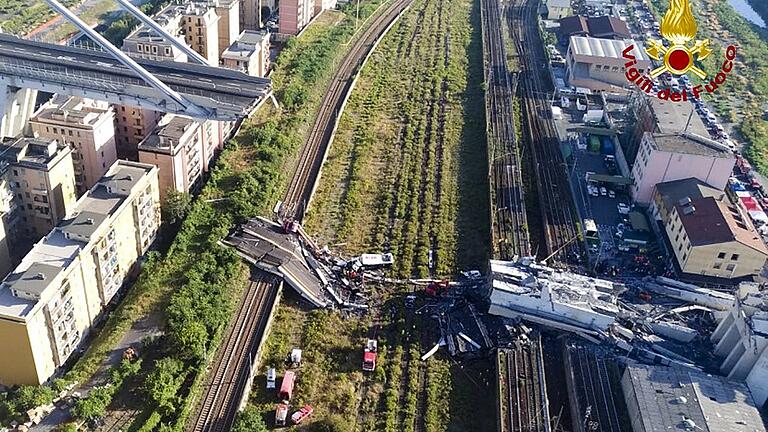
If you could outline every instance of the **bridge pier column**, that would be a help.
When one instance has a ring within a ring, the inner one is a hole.
[[[37,90],[14,87],[0,80],[0,121],[0,138],[7,137],[15,137],[22,133],[34,111],[37,94]]]

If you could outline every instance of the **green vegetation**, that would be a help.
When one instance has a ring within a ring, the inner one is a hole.
[[[3,18],[1,27],[4,32],[16,34],[23,34],[43,23],[54,16],[54,12],[42,1],[36,1],[31,4],[28,0],[0,0],[0,15]],[[79,0],[65,0],[61,2],[67,7],[71,7],[79,3]]]
[[[162,203],[162,220],[172,225],[182,221],[189,210],[192,202],[192,198],[190,194],[185,192],[179,192],[174,189],[168,191],[166,196]]]
[[[119,365],[113,368],[110,372],[110,378],[107,384],[93,389],[89,392],[88,396],[82,399],[78,400],[72,410],[72,415],[76,418],[85,421],[91,421],[101,417],[105,414],[106,410],[115,394],[119,391],[126,379],[138,373],[141,367],[141,361],[135,361],[123,360]]]
[[[741,122],[737,129],[747,143],[744,153],[761,174],[768,175],[768,121],[763,117],[768,99],[768,32],[753,25],[740,16],[726,0],[699,0],[699,7],[693,9],[699,23],[699,36],[714,39],[713,54],[703,62],[707,71],[719,71],[724,57],[724,46],[735,43],[738,47],[738,53],[733,72],[728,77],[726,82],[714,96],[708,96],[708,100],[724,120],[736,123]],[[668,0],[654,0],[651,4],[657,17],[661,17],[668,6]]]
[[[275,202],[286,179],[282,174],[290,164],[286,157],[295,152],[319,103],[320,94],[328,80],[328,70],[344,53],[341,44],[349,40],[354,32],[354,14],[334,25],[328,25],[327,18],[338,22],[339,13],[326,13],[301,38],[290,42],[277,60],[274,84],[279,100],[289,99],[283,112],[260,113],[254,121],[245,124],[236,138],[226,146],[197,200],[190,204],[183,198],[175,197],[171,206],[165,205],[166,215],[186,216],[167,254],[151,253],[144,264],[141,275],[123,301],[111,315],[84,355],[59,384],[84,383],[100,370],[106,357],[138,319],[155,313],[164,315],[165,336],[152,356],[158,357],[151,368],[136,377],[148,397],[138,404],[147,411],[136,420],[145,422],[132,425],[132,430],[181,430],[205,379],[204,372],[215,351],[234,305],[247,281],[248,273],[235,252],[217,245],[234,223],[266,211]],[[126,375],[121,367],[110,372],[109,385],[95,389],[73,410],[79,419],[92,419],[102,416],[112,403]],[[363,19],[374,11],[378,1],[361,4],[360,14]],[[7,408],[9,416],[19,413],[16,402],[0,405]]]
[[[130,14],[123,12],[120,18],[112,22],[103,32],[103,36],[118,47],[122,44],[123,40],[140,22]],[[150,0],[138,7],[145,15],[152,16],[158,12],[170,2],[169,0]]]
[[[247,407],[246,409],[239,413],[237,418],[233,426],[232,432],[264,432],[268,431],[266,424],[260,412],[252,407]]]
[[[396,274],[401,277],[454,274],[460,268],[480,266],[488,257],[488,195],[483,93],[482,53],[479,41],[479,21],[470,3],[456,0],[429,4],[417,1],[384,39],[363,69],[340,122],[306,226],[307,230],[322,243],[341,244],[344,253],[352,255],[371,250],[391,251],[396,258]],[[423,16],[413,13],[417,8]]]
[[[18,421],[23,419],[23,414],[28,410],[43,405],[51,403],[55,397],[55,393],[52,388],[45,386],[21,386],[12,392],[0,394],[0,424],[4,424],[14,420]]]
[[[480,264],[487,256],[487,176],[478,3],[467,0],[415,1],[383,40],[364,67],[341,121],[306,228],[323,243],[341,243],[348,254],[377,248],[384,251],[390,243],[398,264],[397,272],[404,275],[429,273],[429,249],[434,251],[436,273],[450,275],[459,267]],[[371,304],[379,305],[370,317],[345,316],[335,310],[308,311],[295,303],[289,291],[279,307],[260,366],[260,373],[274,366],[282,376],[288,351],[298,345],[305,350],[292,402],[294,409],[308,402],[315,406],[315,415],[305,430],[406,432],[410,431],[487,430],[493,427],[493,403],[476,403],[493,392],[476,392],[451,369],[452,362],[440,353],[422,363],[418,357],[436,341],[421,334],[421,328],[435,325],[429,317],[405,315],[402,288],[379,284],[371,288]],[[263,375],[258,375],[249,405],[270,422],[274,414],[275,394],[263,387]],[[360,368],[364,339],[371,334],[374,321],[379,348],[376,371],[362,375]]]

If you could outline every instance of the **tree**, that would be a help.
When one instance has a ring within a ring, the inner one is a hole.
[[[154,370],[147,376],[144,387],[147,394],[157,407],[157,410],[164,415],[174,412],[178,401],[177,394],[186,376],[184,364],[179,360],[172,357],[168,357],[156,361]]]
[[[170,189],[167,194],[161,206],[162,218],[171,224],[174,224],[181,221],[190,209],[191,197],[189,193],[183,192],[179,192],[174,189]]]
[[[232,429],[232,432],[265,432],[268,430],[261,414],[256,408],[249,406],[239,414]]]
[[[186,358],[187,357],[194,359],[200,359],[204,358],[206,351],[206,347],[208,340],[208,333],[205,325],[198,321],[186,321],[180,326],[174,329],[172,336],[175,344],[179,349],[180,353]]]

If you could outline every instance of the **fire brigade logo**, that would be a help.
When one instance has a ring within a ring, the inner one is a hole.
[[[645,52],[652,58],[663,65],[648,71],[646,75],[636,67],[638,60],[632,53],[636,49],[634,45],[629,46],[622,52],[625,62],[627,80],[647,93],[651,93],[654,84],[653,80],[666,72],[679,76],[691,72],[704,82],[700,85],[694,85],[681,92],[666,88],[661,90],[655,95],[659,98],[674,101],[686,101],[689,97],[698,99],[703,92],[712,93],[725,83],[727,76],[732,70],[737,50],[732,44],[726,48],[725,58],[719,71],[710,80],[707,73],[695,64],[707,58],[712,54],[709,39],[695,39],[698,28],[692,9],[690,0],[670,0],[669,8],[660,23],[660,32],[666,42],[656,39],[649,40]]]
[[[695,41],[692,48],[687,45],[695,36],[697,32],[697,24],[692,12],[692,7],[689,0],[671,0],[669,8],[660,24],[660,34],[672,45],[668,48],[659,40],[651,40],[646,51],[649,56],[659,61],[663,61],[663,65],[655,69],[650,74],[653,79],[666,72],[681,76],[689,71],[704,80],[708,74],[693,63],[695,59],[701,61],[708,57],[712,52],[709,46],[709,39]]]

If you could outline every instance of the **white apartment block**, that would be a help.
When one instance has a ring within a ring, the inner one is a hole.
[[[118,160],[108,171],[77,203],[70,215],[34,246],[12,273],[0,283],[0,336],[4,349],[0,351],[0,381],[3,385],[40,384],[50,379],[81,344],[91,327],[128,277],[137,273],[140,257],[147,252],[154,239],[160,222],[159,191],[156,166]]]
[[[222,55],[222,63],[224,67],[240,71],[252,76],[265,77],[269,69],[269,64],[270,36],[268,32],[245,30],[239,36],[234,43],[225,50]]]

